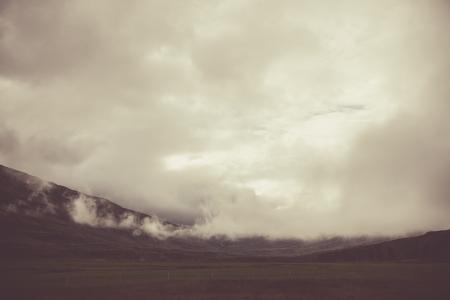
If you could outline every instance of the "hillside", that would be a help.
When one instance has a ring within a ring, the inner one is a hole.
[[[333,237],[306,241],[299,239],[277,239],[273,240],[262,237],[250,237],[235,239],[230,239],[224,236],[200,237],[191,232],[189,227],[162,220],[155,215],[141,213],[120,206],[109,200],[85,194],[0,165],[0,244],[3,258],[51,257],[96,258],[108,259],[125,258],[152,260],[197,259],[237,259],[315,261],[372,261],[395,260],[448,260],[450,235],[448,231],[429,233],[420,237],[407,238],[375,244],[384,238],[357,237],[353,238]]]
[[[106,199],[84,195],[78,192],[56,184],[47,182],[40,179],[6,167],[0,166],[0,237],[0,245],[3,257],[49,257],[56,256],[118,258],[123,257],[146,258],[184,257],[192,255],[190,248],[185,245],[178,245],[149,234],[145,234],[146,227],[158,226],[169,232],[176,230],[181,226],[168,222],[158,220],[156,216],[144,214],[124,208]],[[199,254],[196,248],[195,256]],[[176,249],[183,249],[182,253]]]
[[[398,239],[374,244],[318,253],[310,255],[304,257],[305,261],[332,262],[378,262],[393,261],[416,262],[450,262],[450,230],[444,230],[429,232],[420,236]]]

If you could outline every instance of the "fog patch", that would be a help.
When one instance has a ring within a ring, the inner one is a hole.
[[[54,203],[49,199],[47,194],[53,186],[53,184],[47,181],[34,177],[28,177],[26,182],[32,190],[32,193],[28,196],[27,201],[35,201],[39,202],[39,206],[35,207],[33,213],[37,215],[46,214],[56,214],[56,207]]]
[[[77,198],[73,199],[68,207],[68,210],[74,222],[95,227],[123,229],[130,230],[133,236],[139,236],[144,234],[161,239],[164,239],[168,237],[181,235],[184,228],[161,221],[157,216],[144,216],[136,214],[132,212],[125,212],[117,216],[111,212],[105,211],[105,208],[101,208],[99,202],[103,201],[107,203],[107,200],[99,199],[95,199],[86,195],[80,194]]]

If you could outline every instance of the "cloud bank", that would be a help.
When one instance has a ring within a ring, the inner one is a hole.
[[[205,234],[222,233],[230,235],[311,236],[322,234],[393,234],[450,227],[449,152],[449,62],[449,6],[447,1],[257,1],[61,1],[36,1],[6,0],[0,2],[0,163],[4,164],[88,193],[105,197],[132,209],[156,213],[164,218],[194,225],[197,231]],[[79,213],[89,223],[89,210]]]

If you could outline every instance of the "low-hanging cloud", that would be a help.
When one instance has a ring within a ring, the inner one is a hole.
[[[162,239],[172,236],[177,236],[184,235],[187,230],[183,227],[175,227],[172,225],[162,223],[157,216],[146,216],[142,218],[132,212],[123,212],[118,218],[111,213],[101,211],[98,207],[98,201],[106,201],[102,199],[94,199],[81,194],[71,201],[67,208],[68,213],[72,218],[74,222],[95,227],[106,228],[112,228],[130,230],[134,236],[138,236],[145,234]]]
[[[34,1],[0,0],[0,162],[87,193],[106,197],[125,207],[154,213],[177,222],[192,224],[197,235],[225,234],[235,236],[259,234],[273,236],[316,236],[320,234],[392,234],[449,227],[449,127],[446,117],[450,112],[448,80],[450,71],[447,1],[293,1],[126,1]],[[135,223],[126,215],[122,221],[97,220],[87,199],[80,199],[72,207],[75,218],[90,225],[119,227]],[[164,232],[157,223],[135,226],[143,231]]]

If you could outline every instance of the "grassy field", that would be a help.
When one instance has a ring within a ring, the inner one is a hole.
[[[450,299],[450,264],[420,264],[392,263],[376,264],[354,263],[345,264],[307,263],[290,264],[286,263],[165,263],[131,262],[38,260],[40,261],[1,261],[0,299],[7,299],[138,299],[366,299]]]

